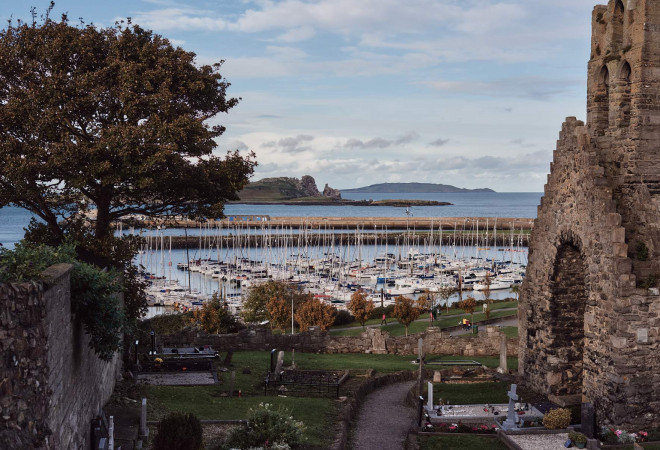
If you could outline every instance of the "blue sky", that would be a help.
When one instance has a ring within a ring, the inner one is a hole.
[[[326,183],[341,189],[383,182],[434,182],[469,188],[489,187],[499,191],[542,191],[561,124],[566,116],[585,117],[586,66],[589,55],[591,11],[596,0],[254,0],[181,1],[177,0],[56,1],[55,14],[67,13],[105,27],[125,17],[170,39],[174,44],[196,53],[199,64],[225,60],[221,73],[232,83],[230,94],[243,100],[229,114],[217,118],[228,130],[218,141],[218,153],[235,148],[255,151],[259,165],[253,178],[313,175],[321,188]],[[4,0],[0,6],[0,19],[29,17],[29,4],[44,12],[48,0]]]

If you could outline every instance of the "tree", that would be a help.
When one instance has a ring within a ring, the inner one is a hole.
[[[225,96],[229,84],[219,73],[222,61],[212,65],[195,66],[195,53],[173,47],[168,40],[136,25],[119,23],[110,28],[98,28],[92,24],[72,26],[65,15],[60,21],[51,20],[50,9],[42,21],[11,23],[0,32],[0,206],[13,205],[27,209],[42,220],[55,243],[60,243],[80,212],[89,213],[94,239],[102,241],[111,233],[111,223],[127,214],[162,215],[183,215],[193,218],[221,217],[225,200],[238,200],[236,193],[246,184],[255,164],[252,155],[244,157],[234,150],[223,158],[213,155],[215,140],[226,130],[222,125],[211,125],[210,120],[234,107],[239,100]]]
[[[312,326],[319,326],[323,331],[327,331],[333,324],[336,314],[336,309],[331,305],[314,298],[310,296],[308,300],[301,305],[295,313],[295,318],[299,325],[301,331],[305,331]]]
[[[348,309],[359,323],[364,327],[366,322],[369,318],[375,306],[373,301],[368,296],[366,292],[360,289],[353,294],[349,303],[347,306]]]
[[[448,301],[451,296],[457,291],[454,287],[445,286],[440,288],[439,287],[438,293],[440,297],[444,300],[446,304],[446,309],[448,313],[449,311],[449,303]]]
[[[283,334],[286,330],[287,326],[290,322],[292,316],[291,305],[285,298],[274,296],[268,301],[267,305],[268,317],[272,328],[282,330]]]
[[[241,316],[246,323],[255,323],[267,321],[269,317],[267,305],[270,299],[274,297],[285,299],[290,303],[293,296],[294,308],[296,308],[309,298],[297,285],[281,281],[269,281],[267,282],[254,285],[250,287],[247,296],[242,305]]]
[[[238,331],[239,325],[236,320],[227,307],[226,303],[220,301],[217,293],[214,293],[210,301],[204,303],[200,309],[194,311],[192,317],[194,322],[198,323],[205,332],[212,334],[217,334]]]
[[[469,297],[464,300],[463,300],[458,303],[458,307],[463,310],[468,314],[471,314],[471,322],[474,323],[474,312],[477,306],[476,301],[473,297]]]
[[[482,290],[482,294],[484,297],[485,303],[486,305],[485,316],[487,320],[490,318],[490,307],[491,301],[490,297],[491,293],[491,288],[492,280],[491,275],[487,273],[484,280],[483,285],[484,283],[484,289]]]
[[[420,314],[429,311],[433,314],[433,308],[435,304],[435,294],[431,292],[427,289],[424,293],[418,297],[417,302],[417,306],[420,311]],[[430,320],[432,321],[432,316]]]
[[[516,300],[520,299],[519,298],[520,286],[519,284],[515,284],[510,287],[511,294],[512,293],[516,296]]]
[[[408,329],[410,324],[419,318],[420,314],[420,311],[411,298],[403,296],[397,296],[395,299],[395,304],[393,312],[393,316],[402,324],[405,326],[406,337],[408,334]]]

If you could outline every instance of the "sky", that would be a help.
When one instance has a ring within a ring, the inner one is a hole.
[[[586,117],[586,69],[589,56],[591,12],[597,0],[188,0],[124,0],[102,1],[57,0],[54,11],[103,27],[126,18],[169,39],[175,45],[196,53],[198,65],[224,61],[220,72],[231,84],[228,95],[242,98],[238,106],[212,120],[228,128],[218,140],[217,154],[236,149],[255,152],[258,164],[253,178],[312,175],[321,189],[325,184],[342,189],[386,182],[424,182],[449,184],[465,188],[491,188],[501,192],[542,192],[561,125],[566,116]],[[0,20],[30,17],[29,6],[45,12],[49,0],[3,0],[0,4]]]

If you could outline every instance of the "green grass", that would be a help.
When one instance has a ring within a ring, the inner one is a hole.
[[[420,450],[507,450],[507,447],[502,442],[495,438],[490,438],[482,436],[424,436],[419,438]]]
[[[150,405],[156,405],[148,409],[151,415],[150,420],[158,419],[170,412],[194,413],[199,419],[214,420],[247,419],[248,415],[248,410],[257,406],[261,403],[270,403],[276,408],[282,407],[289,411],[294,418],[303,422],[307,427],[305,434],[306,441],[310,446],[321,447],[326,447],[334,437],[334,433],[328,433],[328,424],[334,423],[338,405],[337,400],[326,398],[313,398],[262,396],[235,398],[218,397],[223,390],[216,386],[149,386],[147,392]],[[159,411],[157,416],[154,411]]]
[[[518,337],[518,327],[510,326],[500,327],[500,331],[510,338],[514,338]]]
[[[507,391],[510,385],[503,382],[487,382],[485,383],[457,384],[440,383],[434,384],[434,399],[443,399],[446,403],[453,404],[465,404],[508,403]]]
[[[413,334],[423,332],[431,325],[445,328],[458,325],[458,321],[464,317],[471,318],[471,315],[463,313],[457,314],[442,318],[431,323],[428,319],[424,320],[419,320],[410,324],[408,334]],[[405,327],[397,322],[393,322],[380,328],[388,332],[393,336],[401,336],[405,335]],[[330,331],[333,335],[342,336],[359,336],[364,330],[360,327],[355,327],[350,329]],[[517,316],[517,311],[498,311],[496,310],[491,312],[490,319],[496,318],[513,317]],[[479,322],[485,320],[485,313],[474,313],[474,323],[478,325]]]

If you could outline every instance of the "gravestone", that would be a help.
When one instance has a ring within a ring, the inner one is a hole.
[[[431,412],[433,409],[433,383],[429,382],[428,382],[427,386],[428,390],[427,403],[427,407]]]
[[[234,390],[235,380],[236,373],[235,370],[232,370],[230,376],[230,381],[229,396],[232,397],[233,397]]]
[[[140,420],[139,433],[139,437],[144,439],[148,437],[149,433],[149,429],[147,425],[147,399],[142,397],[141,409]]]
[[[517,384],[512,384],[509,393],[508,391],[509,402],[507,414],[507,418],[502,425],[503,430],[511,430],[517,428],[517,423],[516,421],[517,415],[515,411],[515,403],[519,398],[516,392],[517,388]]]
[[[508,372],[507,359],[507,335],[502,334],[501,338],[500,347],[500,361],[498,369],[497,369],[499,373],[504,373]]]
[[[582,403],[581,412],[581,432],[589,438],[594,438],[595,432],[595,414],[594,407],[592,403],[586,402],[588,403]]]
[[[279,351],[277,355],[277,359],[274,373],[278,375],[282,372],[283,363],[284,359],[284,351]]]
[[[110,416],[109,418],[108,429],[108,450],[114,450],[114,416]]]
[[[274,374],[276,367],[277,349],[272,349],[271,351],[270,358],[270,362],[269,371]]]

